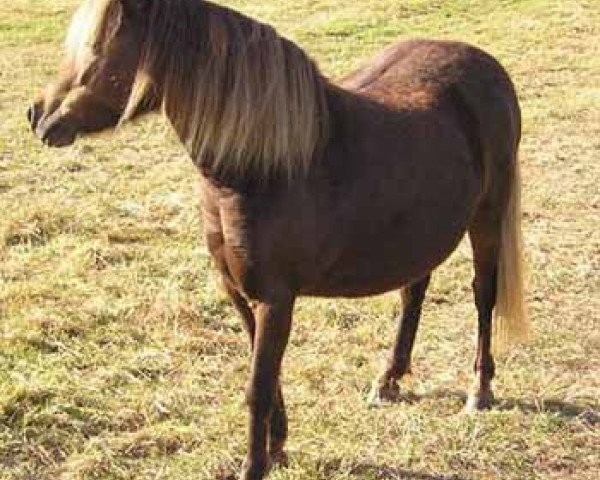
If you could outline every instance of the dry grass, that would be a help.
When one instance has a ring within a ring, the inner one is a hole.
[[[498,56],[511,72],[522,100],[525,130],[522,151],[526,241],[529,266],[528,299],[535,335],[531,344],[498,358],[497,407],[489,414],[471,417],[458,415],[470,376],[475,318],[470,289],[470,251],[465,244],[434,275],[415,352],[414,376],[409,383],[416,401],[379,410],[367,409],[364,397],[393,336],[397,294],[357,301],[302,300],[297,307],[295,328],[284,366],[284,383],[291,421],[290,468],[273,472],[271,479],[457,480],[472,479],[596,480],[600,471],[600,193],[600,7],[596,0],[477,0],[440,2],[428,0],[300,0],[295,2],[238,0],[230,3],[277,26],[317,57],[325,71],[338,76],[397,36],[434,36],[472,41]],[[223,465],[237,465],[243,456],[245,415],[242,392],[249,356],[239,321],[222,294],[202,241],[197,208],[196,173],[162,121],[156,117],[111,136],[84,140],[75,147],[59,151],[42,148],[27,130],[24,112],[32,93],[51,78],[59,57],[61,39],[76,0],[45,2],[14,0],[0,4],[0,438],[0,480],[165,479],[212,478]]]

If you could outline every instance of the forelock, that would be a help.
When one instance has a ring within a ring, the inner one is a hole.
[[[96,53],[100,43],[107,41],[112,33],[109,25],[110,21],[116,19],[116,15],[120,10],[120,3],[116,0],[85,0],[76,11],[74,15],[68,31],[65,43],[65,49],[67,56],[74,60],[77,65],[84,61],[88,57]]]

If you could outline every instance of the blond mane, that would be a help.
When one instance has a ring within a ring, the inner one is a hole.
[[[163,109],[196,163],[212,169],[242,175],[250,172],[261,179],[276,173],[283,173],[289,176],[307,171],[317,151],[327,139],[328,125],[328,110],[325,95],[326,82],[315,65],[300,48],[278,35],[272,27],[259,23],[231,10],[200,0],[154,0],[139,69],[124,117],[129,118],[147,95],[150,87],[161,93]]]
[[[113,0],[84,0],[75,13],[69,27],[65,42],[66,55],[74,64],[75,69],[80,72],[85,66],[86,62],[95,55],[99,45],[107,42],[114,34],[120,23],[120,9],[118,3]]]

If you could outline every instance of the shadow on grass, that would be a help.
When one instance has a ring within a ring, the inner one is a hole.
[[[371,463],[359,463],[347,465],[345,460],[335,458],[319,463],[318,468],[319,473],[318,478],[329,478],[336,474],[343,473],[345,478],[355,478],[363,480],[472,480],[471,478],[456,474],[434,473],[429,473],[416,471],[384,465],[379,465]],[[216,473],[215,480],[238,480],[242,466],[241,462],[234,465],[230,464],[222,466]]]
[[[363,480],[474,480],[469,477],[454,473],[432,473],[412,470],[371,463],[354,463],[346,464],[347,460],[337,459],[335,458],[318,463],[319,478],[329,478],[335,474],[342,473],[348,477]],[[566,420],[578,418],[591,425],[600,425],[600,412],[592,406],[583,406],[553,398],[548,399],[540,398],[530,401],[512,398],[499,398],[493,403],[492,411],[501,412],[517,409],[526,414],[532,414],[548,412],[557,414]],[[418,394],[404,390],[396,403],[416,404],[423,401],[432,400],[456,400],[464,403],[468,396],[462,391],[447,389],[437,389],[424,394]],[[241,471],[241,461],[236,466],[229,465],[217,474],[215,480],[237,480],[238,476],[234,472]]]
[[[338,459],[333,459],[322,464],[319,469],[326,479],[336,472],[343,471],[352,478],[366,479],[371,480],[471,480],[470,478],[456,474],[436,473],[430,473],[411,470],[383,465],[379,465],[371,463],[359,463],[346,467],[342,467],[342,461]]]
[[[492,405],[492,411],[508,411],[516,408],[520,410],[524,413],[532,414],[546,412],[557,414],[566,419],[581,417],[589,423],[594,424],[600,423],[600,413],[591,406],[583,406],[553,398],[538,398],[532,401],[526,401],[521,399],[509,398],[497,398]],[[457,399],[464,403],[467,399],[467,394],[461,391],[446,389],[437,389],[433,391],[425,394],[417,394],[410,392],[404,392],[398,403],[405,402],[411,404],[415,404],[425,400],[446,399]]]

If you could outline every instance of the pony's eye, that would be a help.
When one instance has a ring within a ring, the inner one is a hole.
[[[75,80],[75,86],[83,86],[87,85],[97,69],[97,57],[93,57],[84,63],[79,70],[79,72]]]

